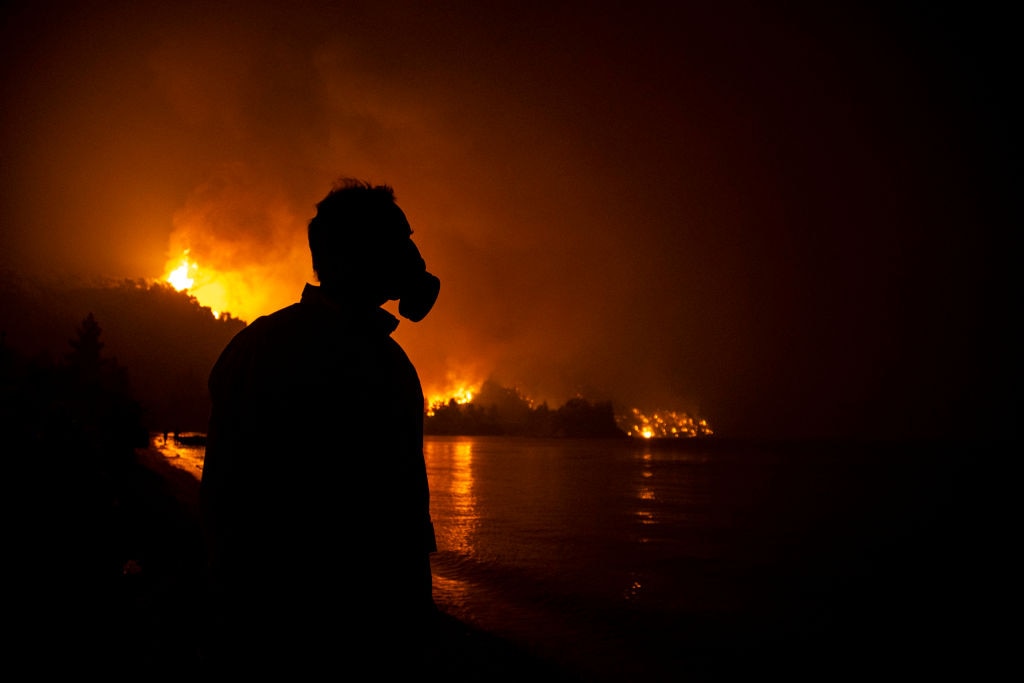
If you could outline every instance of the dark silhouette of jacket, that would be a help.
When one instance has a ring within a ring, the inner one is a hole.
[[[212,409],[201,489],[201,502],[210,558],[210,650],[219,661],[280,663],[335,658],[346,649],[357,654],[367,644],[415,638],[432,609],[429,553],[436,551],[423,450],[423,396],[419,378],[407,355],[391,336],[399,321],[380,307],[355,307],[331,299],[318,287],[306,285],[300,302],[253,321],[230,342],[214,366],[209,381]]]

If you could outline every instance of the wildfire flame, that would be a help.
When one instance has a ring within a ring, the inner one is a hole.
[[[665,410],[643,411],[638,408],[632,408],[623,414],[616,414],[615,418],[618,425],[629,437],[644,439],[663,439],[701,437],[714,435],[714,431],[706,419],[692,416],[682,411]],[[482,382],[475,383],[454,381],[449,377],[448,390],[430,394],[427,399],[426,416],[434,416],[438,410],[448,405],[453,401],[459,405],[470,404],[478,393]],[[528,398],[522,397],[532,407],[535,403]]]
[[[684,412],[670,411],[657,411],[646,413],[634,407],[628,414],[617,418],[620,426],[629,436],[646,439],[659,438],[683,438],[701,436],[711,436],[714,432],[706,419],[693,417]]]
[[[197,264],[188,262],[188,249],[182,258],[178,267],[172,270],[167,274],[166,279],[177,291],[184,291],[190,289],[194,283],[194,277],[190,277],[190,272],[194,272],[197,268]]]
[[[713,430],[705,419],[693,417],[684,412],[666,410],[662,411],[644,412],[637,408],[632,408],[625,414],[616,415],[616,420],[620,428],[631,437],[644,439],[663,438],[681,438],[713,435]],[[185,249],[180,257],[169,260],[164,280],[178,291],[185,291],[192,295],[205,306],[209,307],[214,318],[219,318],[227,300],[227,291],[221,280],[231,281],[230,274],[219,273],[207,268],[201,269],[196,261],[190,258],[190,249]],[[443,390],[430,392],[426,398],[426,415],[433,416],[437,410],[453,402],[459,405],[471,404],[484,382],[470,382],[455,378],[455,373],[451,373],[448,377]],[[523,397],[532,406],[532,401]]]
[[[441,407],[448,404],[452,401],[460,405],[471,403],[478,390],[481,383],[456,382],[446,391],[432,394],[427,397],[427,415],[432,416],[437,408]]]
[[[177,291],[192,294],[201,303],[211,309],[211,313],[215,319],[220,319],[220,312],[223,308],[223,296],[218,295],[223,291],[223,287],[217,284],[215,274],[205,269],[201,271],[197,262],[190,258],[190,249],[185,249],[180,257],[172,260],[168,263],[164,281],[168,282]],[[197,287],[196,284],[202,274],[204,282],[203,287]],[[202,288],[202,292],[197,291]]]

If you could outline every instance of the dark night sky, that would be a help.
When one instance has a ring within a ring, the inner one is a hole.
[[[885,9],[866,3],[702,3],[703,9],[679,9],[676,3],[384,3],[352,2],[102,3],[8,2],[2,16],[0,267],[32,276],[159,278],[184,247],[223,286],[230,310],[246,320],[293,301],[311,276],[304,230],[314,204],[340,175],[393,184],[430,269],[443,279],[442,297],[430,318],[395,333],[417,365],[428,393],[491,377],[557,405],[575,393],[631,406],[685,410],[708,418],[719,433],[740,436],[917,436],[1012,428],[1002,391],[1011,386],[1009,258],[1010,193],[1019,191],[1019,159],[1010,152],[1009,20],[974,3],[969,17],[918,2]]]

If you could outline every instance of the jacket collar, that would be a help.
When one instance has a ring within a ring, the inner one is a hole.
[[[326,295],[321,287],[306,283],[302,292],[300,303],[328,311],[332,314],[341,317],[358,325],[364,325],[370,329],[389,335],[397,328],[399,321],[394,315],[379,307],[361,307],[346,305]]]

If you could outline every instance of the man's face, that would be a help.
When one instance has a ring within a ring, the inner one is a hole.
[[[440,282],[436,277],[426,271],[425,263],[411,237],[378,252],[380,257],[373,266],[370,277],[375,292],[379,292],[385,300],[399,300],[399,314],[415,322],[422,320],[432,308],[438,295]]]
[[[360,266],[364,273],[367,286],[374,292],[389,300],[396,300],[401,298],[411,278],[423,270],[425,266],[416,246],[409,237],[400,238],[396,237],[368,251],[365,260]]]

